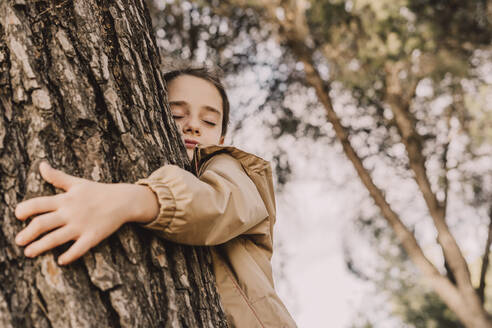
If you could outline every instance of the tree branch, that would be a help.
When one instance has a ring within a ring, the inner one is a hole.
[[[430,284],[445,302],[469,327],[473,326],[472,322],[458,289],[447,278],[442,276],[433,264],[427,258],[418,244],[412,232],[405,226],[386,200],[382,192],[373,182],[368,171],[364,168],[363,164],[351,144],[348,138],[348,132],[341,122],[333,108],[331,100],[327,88],[313,64],[308,51],[299,44],[295,45],[290,45],[299,58],[303,63],[306,74],[306,78],[316,91],[317,96],[325,108],[328,119],[332,125],[338,138],[342,145],[344,152],[353,165],[358,175],[373,199],[392,228],[403,247],[412,261],[419,269],[428,280]]]
[[[297,45],[292,45],[296,52],[299,52],[298,56],[304,64],[308,82],[315,88],[317,95],[326,110],[328,119],[333,127],[346,155],[352,163],[357,173],[377,205],[381,210],[384,217],[390,224],[409,255],[424,273],[431,276],[440,275],[438,271],[430,261],[425,256],[414,236],[410,231],[401,221],[397,213],[393,211],[390,205],[386,200],[382,191],[374,183],[369,173],[363,165],[362,161],[351,144],[348,138],[348,132],[341,122],[333,108],[331,100],[328,94],[327,88],[313,65],[307,53],[302,53],[301,48]]]
[[[483,256],[483,260],[480,275],[480,282],[478,287],[477,292],[483,305],[485,302],[485,295],[486,279],[486,275],[488,270],[489,264],[489,259],[490,249],[492,242],[492,204],[489,209],[489,226],[488,235],[484,252]]]
[[[448,161],[447,157],[449,149],[449,139],[444,146],[444,150],[441,158],[442,168],[444,172],[443,175],[443,181],[444,199],[442,205],[444,212],[444,218],[446,215],[448,201],[449,185],[448,172],[449,170],[447,165]],[[444,256],[444,265],[448,279],[454,284],[452,285],[457,285],[456,276],[455,278],[454,272],[451,267],[448,261],[446,256]],[[449,130],[450,124],[450,119],[447,115],[447,124]]]
[[[438,233],[438,242],[441,246],[445,257],[456,278],[459,287],[469,291],[472,287],[469,270],[467,264],[455,239],[450,232],[445,219],[445,207],[443,202],[439,202],[435,194],[432,190],[430,182],[428,178],[425,166],[426,159],[423,153],[423,145],[422,138],[415,129],[414,119],[409,110],[409,103],[404,101],[402,95],[402,87],[398,75],[401,68],[400,63],[392,64],[388,63],[386,66],[387,80],[387,100],[394,114],[397,125],[404,145],[406,149],[411,169],[414,173],[415,180],[423,196]]]

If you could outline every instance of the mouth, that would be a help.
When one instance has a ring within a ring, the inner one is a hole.
[[[184,141],[186,149],[187,148],[192,148],[196,147],[196,146],[198,143],[199,142],[191,139],[185,139]]]

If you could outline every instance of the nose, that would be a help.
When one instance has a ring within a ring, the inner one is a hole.
[[[185,123],[183,127],[183,132],[185,133],[189,133],[193,134],[200,135],[200,130],[198,122],[198,119],[190,117]]]

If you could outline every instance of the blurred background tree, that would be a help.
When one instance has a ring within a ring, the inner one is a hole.
[[[200,1],[176,1],[153,2],[154,24],[163,56],[217,64],[223,68],[230,88],[240,90],[233,116],[232,134],[240,130],[248,117],[257,116],[270,128],[271,148],[279,188],[288,181],[293,159],[289,154],[289,140],[306,138],[329,145],[340,143],[373,200],[361,207],[357,220],[360,233],[372,232],[367,237],[381,257],[377,270],[367,270],[348,237],[346,244],[346,258],[351,270],[375,282],[379,289],[392,295],[393,313],[414,327],[427,327],[426,319],[444,326],[489,327],[490,300],[485,294],[490,242],[491,171],[492,121],[492,66],[491,29],[492,6],[490,1],[390,1],[292,0],[263,2],[254,0]],[[480,249],[482,261],[473,263],[466,243],[470,232],[476,233],[474,249]],[[410,259],[434,283],[425,287]],[[388,256],[389,249],[396,248],[400,255]]]

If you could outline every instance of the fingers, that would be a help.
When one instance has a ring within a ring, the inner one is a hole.
[[[33,198],[22,202],[18,204],[15,210],[15,216],[20,220],[24,220],[31,216],[42,213],[55,211],[58,207],[57,201],[60,195],[55,195],[53,196],[45,196]]]
[[[29,224],[28,226],[18,233],[15,240],[18,245],[22,246],[26,245],[37,238],[40,235],[44,233],[60,226],[64,223],[61,217],[55,212],[51,212],[46,214],[35,217]]]
[[[54,211],[58,208],[58,200],[62,194],[51,196],[46,196],[33,198],[18,204],[15,210],[15,214],[18,219],[24,220],[33,215]],[[72,176],[61,171],[51,168],[47,162],[41,162],[39,167],[42,177],[48,182],[58,188],[60,188],[66,191],[74,185],[87,180]]]
[[[69,264],[82,256],[90,250],[93,246],[97,244],[94,240],[94,238],[88,234],[84,234],[64,253],[58,257],[58,265],[64,265]]]
[[[64,226],[49,233],[38,240],[29,245],[24,251],[25,256],[30,257],[35,257],[47,251],[76,238],[77,236],[73,233],[71,229],[66,226]]]
[[[43,179],[51,184],[56,187],[62,189],[66,191],[72,186],[77,183],[81,181],[82,179],[73,176],[65,173],[62,171],[52,168],[46,161],[42,161],[39,166],[39,170]]]

